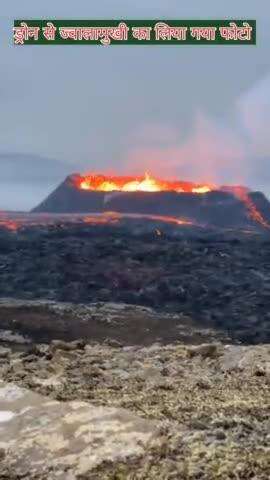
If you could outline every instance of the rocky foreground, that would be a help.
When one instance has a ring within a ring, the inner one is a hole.
[[[118,342],[86,343],[81,340],[70,342],[55,340],[47,344],[32,344],[20,351],[0,346],[0,480],[90,480],[94,479],[129,480],[165,479],[202,480],[248,479],[269,480],[270,467],[270,345],[251,346],[227,345],[217,342],[190,346],[179,343],[173,345],[123,346]]]

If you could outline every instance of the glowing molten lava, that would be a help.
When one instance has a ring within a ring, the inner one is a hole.
[[[85,190],[110,192],[114,191],[131,192],[150,192],[173,191],[179,193],[186,192],[202,194],[212,191],[214,186],[207,185],[195,184],[190,182],[170,181],[161,180],[151,176],[147,173],[142,177],[111,177],[100,175],[87,175],[83,177],[79,184],[79,188]]]
[[[239,188],[235,187],[234,194],[245,204],[248,211],[249,216],[254,222],[259,224],[265,228],[270,229],[270,225],[259,210],[258,209],[248,194],[248,192],[244,189],[240,187]]]
[[[209,184],[198,184],[190,182],[166,180],[154,177],[146,172],[144,176],[133,177],[129,176],[107,176],[99,174],[88,174],[83,176],[79,176],[75,182],[76,186],[82,190],[108,192],[171,192],[182,193],[205,194],[214,190],[226,191],[234,195],[245,204],[248,216],[251,220],[265,228],[270,228],[270,225],[256,206],[249,194],[250,190],[246,187],[238,186],[233,186],[219,187]]]

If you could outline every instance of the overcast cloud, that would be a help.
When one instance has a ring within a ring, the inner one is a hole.
[[[139,172],[146,169],[168,176],[190,177],[199,181],[206,178],[216,182],[245,182],[256,188],[262,188],[270,195],[270,137],[269,133],[270,107],[270,0],[229,0],[225,2],[189,0],[147,0],[84,0],[69,1],[63,0],[40,2],[33,0],[10,0],[1,4],[0,31],[0,63],[1,67],[0,90],[1,113],[0,120],[0,171],[1,182],[0,208],[29,208],[54,186],[54,173],[43,182],[39,178],[34,188],[27,184],[27,172],[31,167],[31,162],[25,163],[24,179],[17,178],[20,188],[14,188],[14,183],[5,178],[6,161],[1,154],[17,154],[17,162],[25,162],[25,155],[36,155],[36,162],[46,162],[46,158],[57,161],[58,174],[81,170],[91,170],[124,173],[128,171]],[[116,46],[111,47],[77,46],[37,46],[13,47],[12,42],[12,27],[14,18],[123,18],[187,19],[192,18],[240,18],[257,20],[258,46],[185,46]],[[59,162],[64,164],[63,170],[59,169]],[[17,176],[14,166],[14,181]]]

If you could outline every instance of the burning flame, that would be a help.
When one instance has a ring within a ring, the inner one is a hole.
[[[79,184],[79,188],[85,190],[111,192],[115,191],[130,192],[149,192],[172,191],[179,193],[186,192],[202,194],[212,191],[214,187],[209,185],[196,185],[189,182],[167,181],[158,179],[150,175],[146,171],[144,177],[106,177],[102,175],[87,175],[83,177]]]

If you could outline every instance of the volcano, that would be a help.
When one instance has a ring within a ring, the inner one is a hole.
[[[270,203],[262,192],[254,192],[243,186],[220,186],[183,181],[169,181],[156,178],[146,173],[144,176],[133,177],[129,176],[108,176],[100,174],[92,174],[86,175],[74,174],[69,176],[41,203],[32,210],[36,213],[94,213],[115,212],[125,215],[131,214],[152,215],[175,217],[181,223],[192,223],[204,226],[212,226],[228,228],[242,228],[253,227],[270,229]]]

